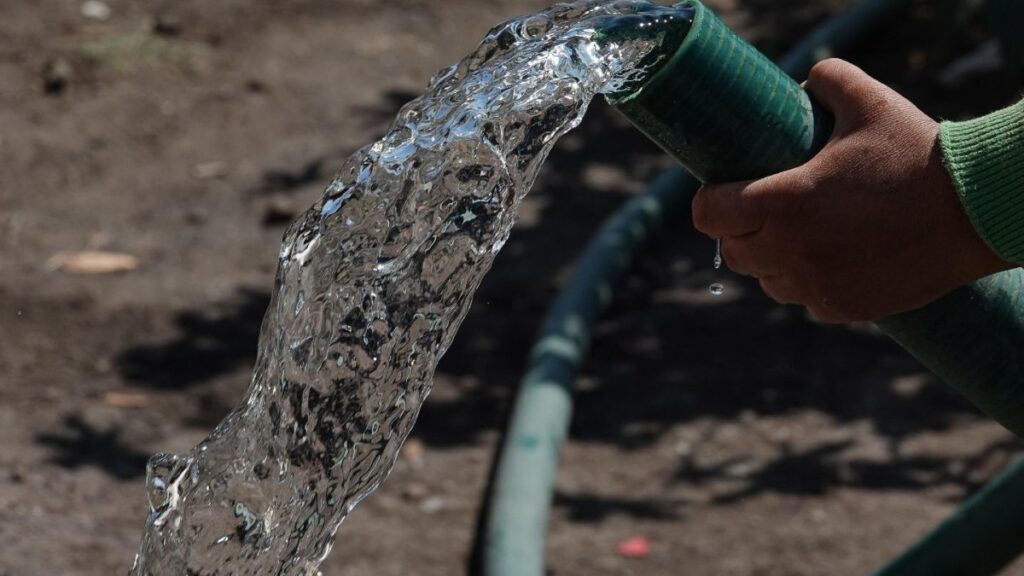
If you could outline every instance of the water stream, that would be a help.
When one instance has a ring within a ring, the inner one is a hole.
[[[287,229],[281,248],[273,296],[262,325],[256,364],[245,399],[204,441],[184,455],[158,454],[148,463],[147,492],[151,508],[132,576],[233,575],[316,575],[344,517],[386,478],[429,390],[436,364],[451,342],[481,280],[510,233],[518,207],[557,138],[578,124],[595,94],[619,91],[655,62],[660,37],[649,30],[679,16],[671,9],[631,2],[565,4],[496,26],[468,58],[437,74],[424,95],[403,107],[385,137],[351,155],[318,201]],[[605,36],[601,31],[648,28],[646,34]]]

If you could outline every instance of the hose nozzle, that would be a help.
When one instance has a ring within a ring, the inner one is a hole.
[[[597,28],[597,41],[603,43],[626,43],[636,40],[654,40],[657,44],[640,62],[637,67],[641,72],[613,93],[606,95],[611,100],[625,98],[640,88],[666,64],[677,50],[691,29],[696,10],[683,4],[671,7],[650,3],[637,4],[634,12],[611,17]]]
[[[797,83],[755,48],[737,36],[707,8],[697,0],[687,0],[670,8],[661,8],[671,13],[690,14],[686,23],[674,18],[659,26],[639,26],[640,20],[632,21],[634,28],[627,31],[625,21],[608,34],[665,34],[662,47],[655,56],[662,59],[627,90],[607,96],[609,103],[625,114],[634,125],[673,156],[703,183],[753,179],[792,168],[808,160],[827,142],[832,130],[832,121]]]

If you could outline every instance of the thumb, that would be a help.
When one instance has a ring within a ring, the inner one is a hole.
[[[886,87],[858,67],[844,60],[832,58],[819,62],[812,68],[804,85],[807,91],[834,115],[836,123],[836,134],[841,135],[847,133],[869,115],[870,109],[877,98],[871,97]]]

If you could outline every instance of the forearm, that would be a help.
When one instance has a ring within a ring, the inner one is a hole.
[[[940,138],[944,159],[968,217],[979,235],[1000,258],[1019,264],[1024,263],[1024,99],[1015,105],[980,118],[963,122],[945,122],[941,125]]]

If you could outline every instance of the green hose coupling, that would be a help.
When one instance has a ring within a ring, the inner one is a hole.
[[[833,125],[830,115],[819,107],[801,86],[759,51],[736,35],[710,10],[697,0],[686,0],[672,9],[692,13],[692,19],[679,19],[679,26],[689,27],[681,42],[664,42],[660,44],[665,60],[657,66],[649,68],[646,77],[627,95],[621,92],[608,96],[609,103],[626,115],[634,125],[662,147],[702,182],[720,182],[759,178],[803,164],[824,146],[831,134]]]

